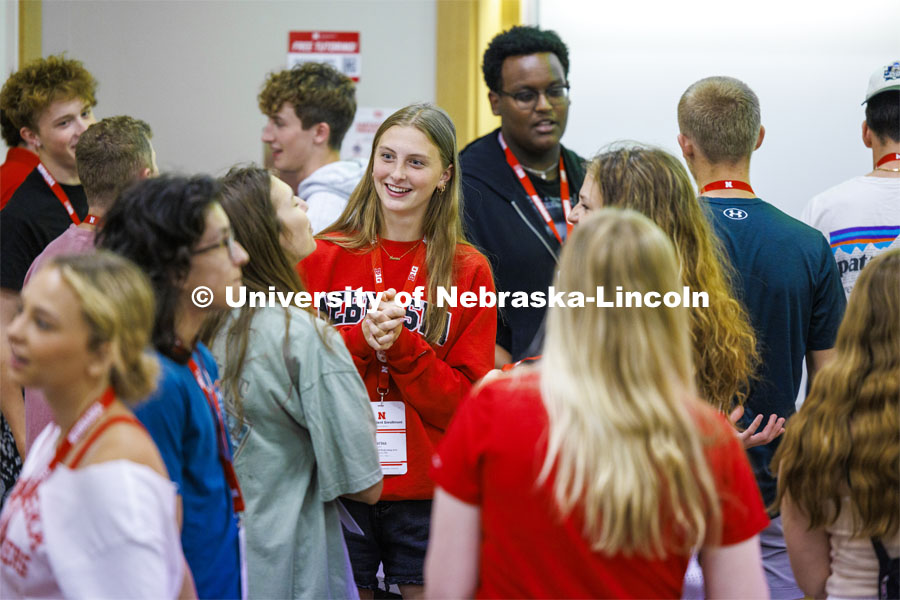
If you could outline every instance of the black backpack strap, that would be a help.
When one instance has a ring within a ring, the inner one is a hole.
[[[880,539],[872,537],[870,539],[879,563],[879,570],[882,572],[887,572],[888,567],[891,560],[887,552]]]

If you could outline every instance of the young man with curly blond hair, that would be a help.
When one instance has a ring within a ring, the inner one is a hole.
[[[308,203],[308,215],[314,232],[318,232],[335,221],[342,212],[350,195],[362,176],[362,166],[357,162],[340,160],[341,143],[353,120],[356,111],[355,86],[349,78],[327,64],[304,63],[293,68],[272,73],[268,77],[258,97],[259,108],[268,119],[261,138],[271,151],[273,165],[283,180],[296,189],[297,195]]]
[[[4,331],[14,316],[25,276],[30,265],[49,243],[66,230],[70,224],[80,224],[88,212],[87,200],[76,169],[75,147],[81,134],[95,121],[93,111],[97,82],[80,61],[58,55],[34,60],[10,76],[0,92],[3,135],[34,149],[37,156],[35,165],[14,192],[0,214],[0,326]],[[5,377],[6,360],[0,359],[0,408],[15,439],[15,446],[0,444],[3,461],[2,478],[8,485],[13,474],[9,466],[16,464],[15,449],[24,452],[25,427],[23,398],[20,390]],[[4,359],[8,350],[5,338],[0,340]]]

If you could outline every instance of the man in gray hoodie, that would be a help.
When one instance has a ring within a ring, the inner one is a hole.
[[[283,179],[297,190],[297,195],[309,203],[308,214],[313,230],[317,233],[335,221],[345,207],[350,194],[362,177],[363,167],[357,162],[340,160],[341,143],[353,120],[356,111],[355,86],[349,78],[327,64],[304,63],[293,68],[269,74],[258,99],[260,109],[268,119],[261,138],[271,151],[273,165]]]

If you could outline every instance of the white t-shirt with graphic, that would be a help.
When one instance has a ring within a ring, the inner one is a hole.
[[[859,274],[868,262],[889,248],[900,247],[900,178],[858,176],[829,189],[814,197],[804,209],[801,220],[821,231],[828,240],[837,263],[845,293],[848,297]]]

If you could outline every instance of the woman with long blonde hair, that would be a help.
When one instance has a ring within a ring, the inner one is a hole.
[[[378,446],[385,479],[381,501],[373,507],[351,501],[344,502],[366,535],[344,532],[360,595],[370,597],[377,585],[378,564],[383,562],[386,584],[398,584],[404,597],[421,596],[423,562],[428,539],[433,485],[427,473],[434,450],[462,397],[492,367],[497,309],[442,301],[441,291],[459,296],[468,291],[493,290],[492,276],[486,259],[463,239],[460,217],[460,174],[455,129],[447,113],[431,104],[414,104],[388,117],[376,132],[368,167],[341,217],[318,237],[317,250],[299,265],[311,292],[331,293],[317,304],[338,328],[365,383],[378,426]]]
[[[430,597],[633,597],[678,597],[692,548],[703,548],[708,596],[765,597],[757,533],[768,523],[746,456],[726,420],[696,396],[686,308],[612,308],[587,306],[582,308],[550,307],[544,356],[538,368],[521,371],[481,387],[462,405],[435,459],[432,474],[438,486],[426,575]],[[648,219],[632,210],[604,209],[577,228],[563,250],[556,291],[594,298],[598,286],[642,293],[681,291],[678,264],[670,238]]]
[[[887,555],[896,558],[900,552],[900,315],[900,248],[886,252],[866,265],[855,284],[835,345],[835,357],[816,375],[809,396],[793,420],[772,462],[772,470],[778,469],[778,495],[789,556],[798,585],[810,597],[878,598],[879,564],[875,548],[876,542],[886,549]]]

